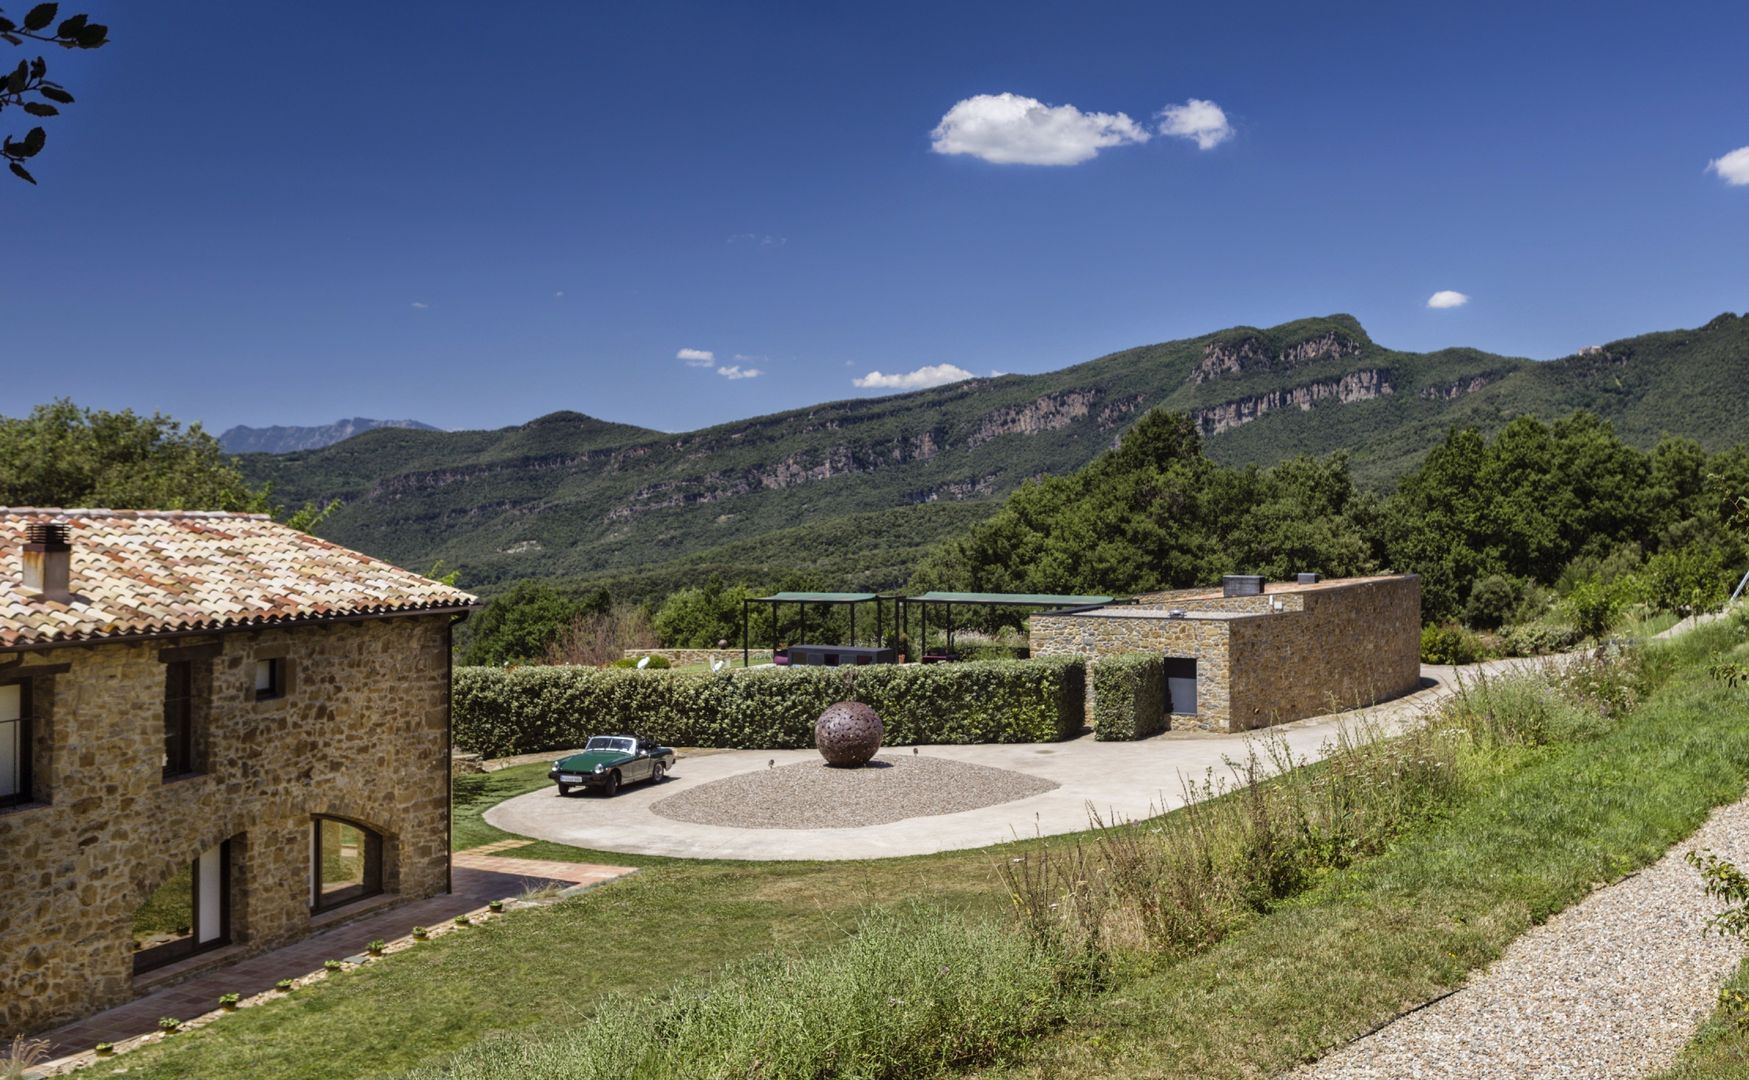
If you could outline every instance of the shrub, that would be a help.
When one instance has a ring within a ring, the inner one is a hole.
[[[1025,661],[966,662],[957,664],[736,670],[716,673],[674,673],[571,667],[502,669],[462,668],[455,672],[453,704],[454,742],[462,749],[494,757],[584,744],[590,735],[630,732],[671,745],[758,748],[791,748],[812,746],[813,726],[821,711],[837,700],[857,700],[873,706],[884,720],[886,743],[1048,742],[1074,735],[1083,725],[1084,664],[1078,657]]]
[[[381,956],[385,950],[386,945],[383,939],[372,939],[367,945],[367,952],[373,956]]]
[[[233,1010],[239,1005],[241,999],[239,993],[232,992],[221,995],[218,999],[218,1003],[220,1007],[228,1011]]]
[[[1009,1061],[1035,1036],[1063,1022],[1069,1004],[1088,988],[1055,952],[990,921],[920,911],[872,913],[838,946],[798,957],[776,950],[728,966],[711,980],[688,979],[666,994],[605,1000],[589,1023],[485,1041],[419,1076],[517,1075],[592,1078],[708,1076],[784,1080],[820,1077],[900,1078],[954,1073]]]
[[[1092,721],[1096,739],[1105,741],[1142,739],[1160,733],[1168,728],[1165,670],[1163,658],[1149,654],[1133,653],[1101,658],[1092,665],[1091,675],[1094,693],[1094,715]]]
[[[1588,579],[1575,584],[1566,597],[1564,605],[1574,625],[1585,637],[1601,638],[1615,625],[1624,610],[1634,599],[1639,587],[1638,578],[1625,577],[1610,581],[1599,578]]]
[[[338,972],[342,970],[344,966],[343,962],[337,959],[328,959],[323,962],[324,969],[329,972]]]
[[[1506,623],[1519,607],[1523,593],[1523,584],[1502,574],[1492,574],[1476,582],[1472,588],[1465,610],[1465,621],[1472,627],[1487,630],[1497,629]]]
[[[180,1019],[171,1017],[161,1017],[157,1022],[158,1028],[166,1034],[172,1034],[181,1029],[183,1023]]]
[[[1488,658],[1489,652],[1487,645],[1480,635],[1455,624],[1438,625],[1423,628],[1421,639],[1421,658],[1424,663],[1456,665],[1474,663]]]
[[[1585,636],[1577,627],[1553,625],[1544,623],[1531,623],[1508,627],[1502,634],[1502,642],[1507,654],[1513,656],[1536,656],[1567,651],[1579,645]]]

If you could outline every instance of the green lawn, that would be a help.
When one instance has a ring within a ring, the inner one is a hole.
[[[1749,768],[1749,719],[1741,698],[1706,677],[1704,668],[1738,640],[1723,626],[1702,628],[1661,649],[1674,675],[1637,713],[1596,740],[1517,753],[1438,818],[1408,833],[1383,854],[1331,875],[1197,955],[1171,965],[1139,958],[1119,968],[1111,990],[1078,1006],[1069,1024],[1042,1040],[1013,1074],[1027,1076],[1270,1076],[1461,982],[1466,973],[1496,957],[1517,934],[1605,882],[1651,861],[1698,824],[1710,808],[1738,796]],[[912,903],[1004,920],[1007,901],[994,868],[1033,842],[971,852],[870,862],[810,863],[691,862],[582,851],[545,843],[514,854],[637,864],[641,874],[550,908],[521,911],[345,975],[105,1066],[135,1076],[388,1076],[421,1064],[440,1064],[484,1038],[509,1031],[544,1038],[586,1021],[605,992],[658,992],[682,977],[712,973],[725,963],[776,949],[808,953],[844,936],[866,909]],[[479,818],[497,800],[546,783],[537,763],[461,781],[456,802],[455,846],[472,847],[506,836]]]

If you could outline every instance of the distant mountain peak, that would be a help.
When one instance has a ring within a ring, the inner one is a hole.
[[[383,428],[395,428],[434,431],[442,429],[414,420],[382,420],[360,417],[340,419],[333,424],[314,426],[286,426],[280,425],[258,428],[240,425],[227,430],[218,438],[222,449],[231,454],[254,453],[277,454],[317,449],[345,440],[363,432]]]

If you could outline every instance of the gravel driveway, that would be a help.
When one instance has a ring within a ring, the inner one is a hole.
[[[1704,932],[1706,920],[1719,906],[1705,897],[1697,871],[1683,860],[1688,851],[1709,848],[1740,865],[1749,865],[1749,798],[1717,810],[1697,832],[1640,873],[1598,891],[1518,938],[1495,964],[1457,992],[1291,1074],[1299,1078],[1427,1078],[1634,1078],[1670,1066],[1714,1005],[1718,989],[1744,956],[1741,943]]]

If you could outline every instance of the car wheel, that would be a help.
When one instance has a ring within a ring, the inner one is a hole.
[[[620,773],[616,770],[609,773],[601,789],[604,796],[610,798],[616,795],[620,785]]]
[[[559,797],[564,797],[568,796],[571,790],[571,785],[563,784],[557,784],[557,793]]]
[[[662,763],[658,762],[652,766],[652,772],[650,778],[652,784],[660,783],[664,779],[665,773],[665,767]]]

